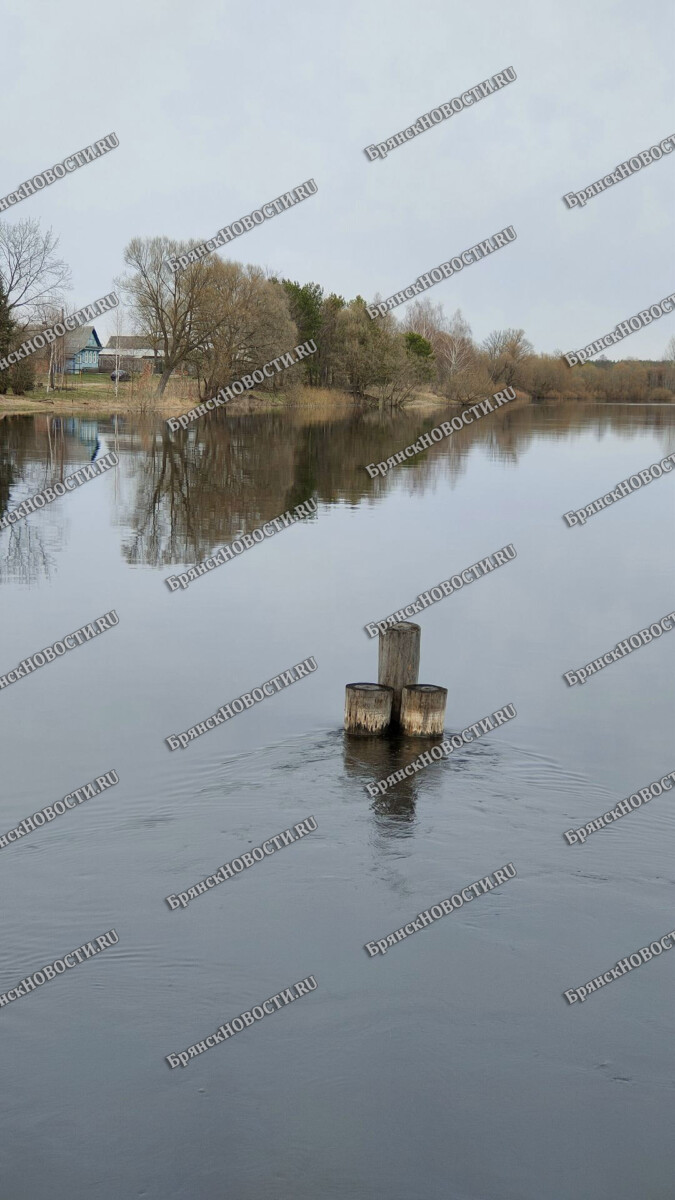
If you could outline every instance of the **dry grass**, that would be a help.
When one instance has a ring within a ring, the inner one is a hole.
[[[158,396],[159,375],[134,376],[129,382],[120,382],[116,399],[114,382],[107,375],[94,373],[69,379],[67,388],[54,392],[46,392],[46,378],[42,377],[34,391],[22,396],[0,395],[0,415],[47,413],[52,415],[95,414],[136,414],[165,418],[185,413],[200,403],[197,381],[189,376],[176,376],[170,380],[162,397]],[[272,392],[256,389],[247,392],[221,410],[236,413],[275,411],[284,408],[319,416],[355,405],[352,394],[336,389],[312,388],[293,382],[282,391]],[[451,402],[433,393],[420,391],[407,402],[406,407],[415,410],[446,409]],[[372,399],[364,403],[377,403]]]
[[[163,417],[180,414],[199,402],[196,381],[182,375],[170,380],[163,396],[159,398],[157,394],[159,379],[158,375],[139,375],[126,382],[119,382],[116,398],[114,383],[107,374],[91,373],[69,379],[66,387],[56,391],[46,392],[46,377],[38,377],[36,389],[22,396],[6,395],[0,397],[0,414],[49,413],[53,415],[80,413],[154,413]]]

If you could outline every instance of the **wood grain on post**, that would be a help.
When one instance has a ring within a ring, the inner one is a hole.
[[[344,729],[351,734],[374,735],[383,734],[390,724],[393,698],[393,688],[372,683],[360,682],[346,684]]]
[[[421,629],[419,625],[411,622],[398,622],[379,634],[378,683],[392,688],[394,692],[391,718],[393,723],[399,723],[401,703],[401,689],[405,686],[416,684],[418,680],[419,670]]]
[[[417,684],[403,687],[400,714],[400,726],[405,735],[428,737],[442,735],[444,730],[447,695],[447,689],[436,685]]]

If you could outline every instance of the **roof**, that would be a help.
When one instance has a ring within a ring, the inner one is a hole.
[[[128,350],[148,348],[150,340],[147,335],[121,335],[109,337],[105,349],[123,349]]]
[[[93,325],[84,325],[75,330],[66,333],[64,340],[65,354],[67,358],[72,358],[80,351],[85,348],[93,332],[95,340],[99,348],[102,344],[97,334]]]
[[[113,359],[119,355],[120,359],[139,359],[151,357],[155,358],[155,352],[152,348],[147,346],[136,349],[121,347],[118,349],[107,346],[101,349],[101,355],[106,358]]]

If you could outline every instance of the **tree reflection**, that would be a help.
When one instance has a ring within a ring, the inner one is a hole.
[[[645,431],[655,434],[666,454],[672,450],[673,410],[667,406],[612,406],[576,404],[527,404],[518,402],[479,419],[373,480],[365,464],[384,462],[445,419],[447,412],[388,412],[369,407],[322,405],[263,413],[213,412],[186,430],[170,436],[164,423],[148,416],[92,422],[43,416],[0,419],[0,514],[74,469],[74,464],[90,458],[99,434],[121,454],[120,480],[124,482],[117,520],[123,527],[123,553],[129,563],[162,567],[202,561],[217,547],[230,542],[313,496],[327,505],[342,503],[354,506],[376,500],[394,487],[418,496],[443,479],[458,480],[466,468],[469,453],[477,446],[499,461],[516,465],[534,438],[571,439],[591,431],[599,440],[608,433],[628,438]],[[68,510],[65,496],[50,510],[59,517]],[[43,519],[37,512],[28,522],[37,525]],[[22,542],[20,538],[11,553],[20,555]]]

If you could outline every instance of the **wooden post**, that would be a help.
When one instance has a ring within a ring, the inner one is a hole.
[[[418,680],[419,670],[421,628],[418,624],[410,622],[398,622],[379,635],[378,683],[390,687],[394,690],[391,718],[394,725],[399,723],[401,703],[401,690],[404,686],[416,684]]]
[[[375,735],[383,733],[390,725],[393,696],[393,689],[379,684],[359,682],[346,685],[344,726],[347,733],[354,734]]]
[[[407,735],[429,737],[442,735],[444,730],[447,689],[436,685],[417,684],[402,687],[400,723],[403,732]]]

